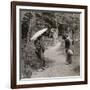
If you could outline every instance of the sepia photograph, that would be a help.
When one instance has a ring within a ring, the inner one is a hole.
[[[13,45],[15,52],[15,54],[13,51],[13,64],[15,64],[15,68],[13,65],[13,73],[15,70],[15,78],[16,82],[11,85],[18,85],[18,87],[28,87],[23,85],[26,85],[24,84],[33,86],[37,85],[38,86],[43,85],[49,86],[47,85],[53,86],[54,84],[61,85],[65,83],[65,85],[74,84],[86,83],[86,75],[87,71],[86,68],[87,60],[85,61],[86,58],[85,53],[86,51],[85,46],[85,35],[88,33],[85,33],[86,25],[85,27],[86,17],[85,19],[86,11],[86,6],[75,6],[69,7],[69,5],[57,5],[57,3],[55,7],[52,3],[48,8],[48,4],[36,4],[32,3],[27,4],[18,2],[17,3],[13,2],[12,6],[15,11],[11,11],[14,13],[11,15],[15,16],[16,19],[13,18],[15,25],[15,29],[13,25],[13,27],[15,36],[13,36],[15,43],[13,40]]]
[[[20,77],[21,79],[28,78],[35,78],[52,77],[56,77],[73,76],[79,76],[80,74],[80,13],[72,12],[67,12],[45,11],[31,10],[27,10],[21,9],[20,12]]]

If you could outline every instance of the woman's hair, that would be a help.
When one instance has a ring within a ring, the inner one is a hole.
[[[65,41],[66,37],[65,34],[64,36],[63,34],[62,39],[64,39]]]
[[[41,39],[42,35],[40,36],[35,40],[34,39],[34,44],[36,44],[38,40],[39,41]]]

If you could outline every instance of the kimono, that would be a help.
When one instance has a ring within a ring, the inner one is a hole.
[[[42,39],[37,39],[34,43],[36,50],[35,48],[35,52],[37,56],[40,60],[42,64],[42,66],[45,66],[44,53],[45,50],[44,45]]]
[[[66,54],[67,52],[70,47],[70,40],[69,39],[65,39],[65,44]]]

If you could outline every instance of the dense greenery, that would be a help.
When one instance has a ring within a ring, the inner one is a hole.
[[[78,30],[79,32],[79,24],[80,26],[79,22],[80,24],[79,19],[79,14],[75,13],[71,13],[59,12],[54,12],[40,11],[25,11],[23,17],[21,21],[22,23],[21,22],[22,28],[21,27],[22,31],[22,38],[27,38],[28,36],[27,34],[29,33],[29,37],[33,36],[32,35],[32,34],[45,27],[48,27],[49,28],[48,32],[51,28],[58,28],[60,32],[61,29],[64,33],[64,31],[66,32],[70,32],[71,30],[73,34],[74,33]]]

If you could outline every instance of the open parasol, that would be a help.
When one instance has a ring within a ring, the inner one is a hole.
[[[31,40],[35,40],[45,32],[47,31],[47,28],[43,28],[45,29],[42,29],[35,33],[31,38]]]

